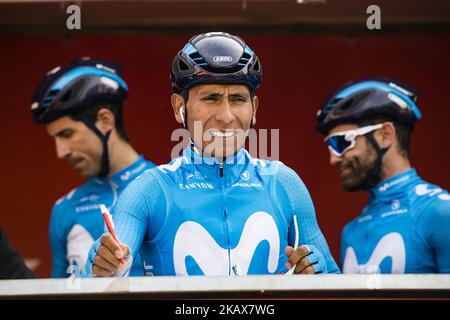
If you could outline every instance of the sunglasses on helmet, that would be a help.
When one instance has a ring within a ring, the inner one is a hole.
[[[355,147],[357,137],[367,134],[375,130],[382,128],[384,124],[378,124],[372,125],[362,127],[357,129],[344,131],[335,133],[326,137],[324,140],[328,145],[329,150],[337,157],[342,157],[344,153],[351,149]]]

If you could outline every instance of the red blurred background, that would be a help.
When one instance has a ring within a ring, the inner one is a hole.
[[[335,258],[339,260],[340,232],[345,223],[358,214],[367,199],[364,193],[346,193],[341,190],[337,172],[328,163],[328,153],[321,136],[314,131],[315,115],[322,101],[329,92],[347,81],[369,76],[385,76],[411,84],[421,92],[418,104],[424,116],[415,129],[412,154],[413,163],[421,177],[449,190],[450,184],[449,121],[450,111],[447,94],[450,87],[449,59],[450,51],[450,33],[417,34],[347,35],[262,34],[241,32],[242,36],[259,56],[263,67],[263,83],[259,92],[260,102],[256,128],[280,129],[280,160],[295,170],[307,185],[315,205],[319,223]],[[1,171],[0,198],[2,205],[0,223],[12,242],[25,258],[39,259],[36,271],[40,277],[49,277],[51,260],[48,240],[48,224],[52,205],[58,198],[83,182],[67,163],[57,160],[53,143],[44,127],[33,125],[30,112],[31,97],[42,76],[56,65],[65,64],[78,57],[85,56],[112,60],[125,66],[123,76],[130,89],[130,96],[125,105],[126,128],[134,146],[149,159],[159,164],[169,161],[171,149],[176,143],[170,141],[171,131],[178,127],[171,110],[169,72],[173,57],[193,33],[154,35],[79,35],[72,37],[61,35],[0,35],[0,70],[1,106],[0,129]]]

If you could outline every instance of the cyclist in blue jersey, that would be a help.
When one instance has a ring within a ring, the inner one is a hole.
[[[83,273],[89,249],[94,242],[104,231],[104,220],[98,208],[101,203],[111,208],[115,205],[119,195],[128,184],[147,169],[154,168],[154,164],[146,160],[134,150],[129,141],[124,127],[122,113],[122,104],[128,95],[127,85],[120,76],[121,68],[110,62],[85,58],[64,66],[53,69],[43,78],[34,95],[31,109],[34,121],[39,124],[45,124],[49,135],[54,139],[58,158],[65,160],[81,175],[89,180],[81,186],[71,191],[55,203],[52,212],[49,231],[52,256],[52,277],[66,277],[70,274]],[[131,274],[143,275],[144,271],[141,260],[137,258]]]
[[[96,276],[126,275],[128,263],[120,262],[119,258],[130,259],[140,253],[148,275],[232,275],[294,273],[338,273],[339,271],[317,224],[313,204],[306,187],[294,171],[278,161],[267,161],[253,158],[243,147],[248,131],[255,122],[259,101],[255,93],[261,82],[261,65],[256,55],[241,38],[227,33],[214,32],[194,36],[176,56],[172,65],[171,79],[174,93],[171,100],[176,120],[186,128],[192,140],[181,155],[168,164],[150,170],[134,181],[120,197],[113,215],[119,244],[108,234],[104,234],[91,249],[86,269]],[[201,127],[200,140],[196,137],[195,128],[199,123]]]
[[[322,134],[327,136],[325,140],[330,152],[330,163],[339,170],[342,187],[347,191],[363,190],[368,192],[369,201],[360,214],[343,228],[341,241],[341,265],[344,273],[450,273],[450,194],[438,186],[429,183],[421,179],[411,165],[410,148],[412,134],[415,123],[422,117],[416,103],[418,92],[406,84],[384,78],[369,78],[346,85],[329,96],[319,112],[317,120],[317,130]]]

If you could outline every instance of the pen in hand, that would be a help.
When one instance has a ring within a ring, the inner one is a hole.
[[[112,217],[109,211],[106,207],[105,205],[101,204],[100,207],[105,223],[109,232],[115,241],[120,245],[121,243],[118,239],[115,232]],[[125,264],[127,263],[124,258],[121,258],[120,260],[121,264]]]

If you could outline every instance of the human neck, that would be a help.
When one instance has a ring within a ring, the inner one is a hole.
[[[386,154],[384,159],[383,160],[383,165],[381,177],[381,181],[383,181],[399,174],[409,169],[411,169],[411,165],[409,160],[397,153],[395,154],[389,154],[391,155]]]
[[[139,155],[129,143],[116,136],[111,142],[109,146],[110,152],[109,150],[110,166],[110,176],[117,172],[122,170],[127,167],[136,162],[139,157]]]

